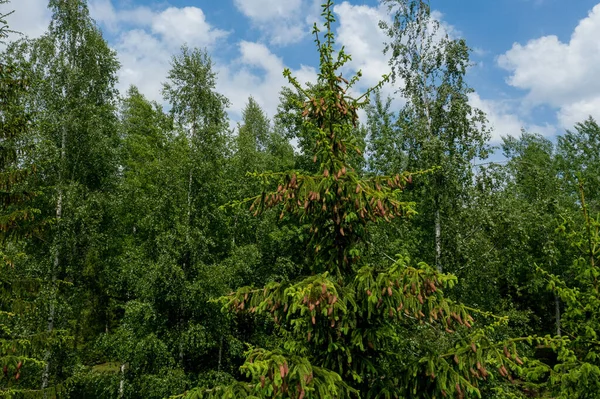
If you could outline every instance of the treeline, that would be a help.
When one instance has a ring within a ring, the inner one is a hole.
[[[174,56],[162,92],[168,112],[132,87],[124,94],[115,90],[119,62],[89,14],[85,0],[49,0],[53,18],[44,36],[8,42],[0,56],[0,193],[2,197],[0,305],[0,397],[161,398],[177,395],[188,398],[431,398],[450,397],[523,398],[527,397],[600,398],[600,281],[600,127],[591,117],[553,140],[523,130],[492,148],[485,114],[469,105],[466,77],[470,51],[464,40],[444,36],[425,1],[387,0],[393,23],[385,27],[392,73],[381,80],[391,82],[405,103],[399,110],[375,88],[356,100],[348,94],[361,75],[346,78],[339,72],[349,57],[335,45],[332,1],[323,5],[324,26],[314,25],[321,62],[317,81],[306,85],[284,71],[291,84],[281,90],[278,111],[272,121],[251,97],[234,131],[226,113],[230,101],[216,90],[217,74],[207,51],[185,46]],[[10,3],[0,0],[0,39],[7,39]],[[505,162],[486,161],[493,151],[503,153]],[[366,121],[357,119],[360,108],[366,109]]]

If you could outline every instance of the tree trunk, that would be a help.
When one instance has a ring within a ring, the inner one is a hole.
[[[190,166],[188,182],[187,203],[187,219],[186,240],[186,244],[189,244],[190,233],[189,233],[191,221],[192,188],[193,180],[193,174],[192,169]]]
[[[192,166],[193,158],[191,156],[188,180],[187,201],[187,215],[185,232],[184,259],[182,268],[185,274],[188,260],[191,264],[191,247],[190,243],[191,239],[190,231],[191,227],[192,198],[193,176],[193,170]],[[179,308],[178,329],[180,333],[179,344],[179,361],[181,366],[184,367],[184,349],[182,337],[184,329],[184,324],[185,322],[183,316],[184,310],[181,303]],[[192,139],[195,135],[195,127],[192,130]],[[193,146],[190,150],[193,151]]]
[[[51,287],[50,304],[49,313],[47,323],[47,332],[50,333],[54,330],[54,326],[56,306],[57,289],[56,285],[59,262],[59,252],[58,248],[55,248],[54,259],[52,267]],[[50,350],[46,350],[44,358],[45,362],[46,362],[42,378],[42,391],[48,387],[50,370],[50,360],[51,352]],[[59,216],[62,212],[62,193],[59,193],[59,198],[57,208],[57,218],[61,218]],[[48,394],[44,391],[44,399]]]
[[[441,263],[441,253],[442,249],[441,236],[441,220],[439,208],[435,209],[435,222],[434,220],[435,226],[435,262],[436,268],[440,274],[443,270]]]
[[[181,317],[182,310],[182,306],[180,306],[180,316],[178,320],[179,340],[179,362],[182,367],[184,367],[184,351],[183,338],[184,320],[182,316]]]
[[[561,321],[560,302],[560,298],[556,293],[554,294],[555,298],[555,314],[556,328],[556,332],[557,336],[561,336]]]
[[[219,352],[218,357],[218,370],[220,373],[222,361],[223,338],[223,335],[221,335],[220,340]]]
[[[54,330],[55,314],[56,308],[57,286],[56,288],[60,252],[58,248],[59,243],[57,242],[54,250],[51,274],[51,288],[49,313],[47,323],[47,332],[50,333]],[[48,349],[45,354],[45,360],[46,364],[44,370],[42,380],[42,390],[44,390],[48,387],[50,367],[50,359],[51,353]],[[62,206],[63,196],[62,189],[59,190],[56,212],[56,216],[59,221],[62,217]],[[44,392],[44,396],[46,399],[46,392]]]
[[[62,184],[62,170],[66,156],[66,129],[63,125],[62,133],[60,158],[61,164],[59,168],[58,183],[58,195],[56,209],[56,216],[58,229],[52,256],[53,254],[52,268],[50,272],[51,276],[51,288],[48,320],[47,323],[47,332],[51,333],[54,329],[57,294],[57,283],[60,258],[60,222],[62,218],[63,210],[63,196],[64,196]],[[46,362],[42,378],[42,390],[44,390],[44,399],[47,395],[45,389],[48,387],[50,371],[50,361],[51,351],[47,350],[44,357]]]
[[[441,219],[439,207],[439,199],[436,195],[435,202],[434,228],[435,232],[435,264],[437,271],[441,273],[443,270],[441,263],[441,253],[442,249],[441,238]],[[425,116],[427,127],[427,133],[431,139],[433,136],[433,126],[430,108],[430,102],[427,91],[427,76],[425,72],[423,64],[422,63],[420,70],[422,77],[423,91],[422,95],[423,109]],[[422,32],[423,35],[421,45],[422,46],[425,39],[425,28]],[[435,179],[437,187],[434,187],[434,190],[439,190],[439,184],[437,184],[438,179]],[[423,51],[421,47],[421,52]]]
[[[125,365],[123,362],[120,367],[121,378],[119,383],[118,398],[121,399],[124,397],[124,393],[125,375]]]

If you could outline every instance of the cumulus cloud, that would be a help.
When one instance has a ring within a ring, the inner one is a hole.
[[[363,76],[357,88],[363,91],[372,87],[381,81],[382,76],[391,72],[389,61],[390,57],[383,52],[385,44],[391,40],[379,27],[379,21],[391,23],[391,13],[386,5],[380,4],[376,7],[364,5],[354,5],[345,1],[333,7],[339,24],[337,30],[337,42],[344,47],[346,52],[352,56],[352,60],[348,63],[346,72],[351,73],[361,70]],[[435,10],[431,13],[431,18],[440,24],[435,39],[440,40],[444,37],[456,38],[461,35],[458,30],[443,19],[443,14]],[[389,96],[393,99],[392,109],[400,109],[406,102],[397,91],[404,85],[400,79],[394,83],[388,82],[382,87],[381,91],[384,98]],[[359,113],[360,119],[364,121],[365,113]]]
[[[121,64],[121,68],[119,72],[119,90],[124,93],[131,85],[137,86],[140,91],[150,99],[160,102],[162,101],[161,91],[162,83],[165,79],[170,66],[169,62],[174,52],[170,45],[165,43],[160,37],[157,37],[146,31],[141,29],[133,29],[122,33],[119,38],[115,46]]]
[[[117,31],[122,24],[127,24],[130,26],[144,26],[151,22],[155,16],[155,13],[149,7],[143,6],[139,6],[129,9],[121,9],[117,12],[114,7],[111,0],[91,0],[88,5],[91,14],[97,22],[102,24],[103,27],[113,32]]]
[[[152,20],[152,31],[163,37],[166,42],[173,43],[180,43],[185,42],[199,46],[211,47],[217,40],[227,36],[227,32],[215,28],[208,23],[202,10],[195,7],[189,7],[179,8],[171,7],[154,16]]]
[[[600,119],[600,81],[597,77],[600,73],[600,5],[598,4],[589,12],[588,16],[580,21],[567,43],[561,42],[558,37],[551,35],[532,40],[524,45],[515,43],[511,49],[498,58],[498,65],[512,73],[507,80],[508,84],[527,91],[525,102],[533,106],[545,104],[558,108],[557,118],[562,127],[571,127],[574,122],[583,120],[590,114]]]
[[[600,120],[600,96],[594,96],[565,105],[558,111],[558,119],[563,127],[570,129],[577,123],[586,120],[591,114],[596,120]]]
[[[390,21],[390,16],[386,6],[373,7],[362,5],[354,5],[345,1],[334,8],[339,24],[337,32],[339,42],[353,58],[349,65],[349,71],[363,70],[363,78],[359,87],[364,90],[376,84],[381,79],[382,75],[391,72],[388,63],[389,57],[383,54],[384,43],[390,39],[378,27],[378,21]],[[500,100],[484,99],[477,93],[469,94],[470,105],[485,112],[488,118],[489,125],[492,129],[492,143],[499,143],[503,136],[519,136],[522,129],[548,136],[556,135],[556,127],[549,125],[540,125],[528,122],[528,116],[520,113],[524,111],[520,108],[518,103]],[[439,38],[447,35],[452,38],[461,37],[461,32],[443,19],[443,14],[434,10],[431,17],[440,23],[438,34]],[[406,102],[393,91],[402,86],[402,82],[397,82],[394,86],[388,84],[384,85],[382,92],[384,96],[390,95],[394,98],[393,109],[398,109]]]
[[[339,44],[345,47],[345,51],[352,56],[352,60],[346,65],[353,71],[361,70],[363,75],[361,85],[365,87],[375,85],[382,79],[382,75],[389,73],[391,69],[388,63],[389,57],[383,54],[384,44],[387,40],[385,33],[378,26],[379,21],[390,19],[383,5],[376,8],[363,5],[352,5],[346,1],[334,7],[334,11],[338,18],[337,38]]]
[[[389,16],[384,6],[372,7],[364,5],[353,5],[346,1],[336,5],[333,10],[337,19],[336,32],[338,46],[345,46],[345,52],[353,56],[343,73],[348,76],[361,69],[363,76],[355,90],[356,94],[378,83],[384,74],[389,73],[388,57],[382,53],[386,36],[378,27],[379,20],[388,20]],[[236,71],[238,80],[235,85],[230,85],[228,97],[238,98],[240,87],[252,94],[270,113],[275,110],[279,100],[277,93],[286,82],[282,75],[284,64],[283,60],[277,56],[264,44],[247,42],[240,42],[240,57],[236,62],[240,66]],[[235,0],[236,6],[255,23],[267,25],[277,20],[292,21],[305,30],[304,34],[308,33],[308,26],[314,21],[320,20],[321,0],[302,1],[296,0],[284,4],[279,0]],[[315,81],[317,71],[311,67],[303,66],[294,72],[300,82]],[[389,84],[383,88],[383,96],[392,95],[395,89]],[[231,79],[231,70],[222,70],[221,74]],[[263,72],[262,76],[252,75],[252,69],[257,69]],[[267,40],[272,44],[281,43],[271,36]],[[401,105],[402,100],[398,98],[394,105]],[[297,10],[304,10],[303,14]]]
[[[183,43],[188,43],[203,47],[210,47],[219,40],[226,37],[229,33],[213,26],[208,22],[202,9],[195,7],[170,7],[160,11],[156,11],[144,6],[140,6],[128,9],[122,9],[116,10],[111,0],[91,0],[89,5],[91,16],[105,27],[111,30],[125,31],[133,26],[147,30],[161,37],[165,43],[177,47]]]
[[[482,99],[478,93],[471,93],[469,96],[469,104],[473,107],[477,108],[486,113],[488,124],[491,129],[491,143],[496,144],[502,142],[502,137],[511,136],[516,137],[520,136],[522,129],[532,133],[537,133],[548,137],[556,134],[556,128],[548,124],[543,126],[526,122],[518,113],[515,108],[519,105],[512,102],[498,100]]]
[[[302,16],[307,14],[310,7],[308,2],[301,0],[234,0],[235,7],[248,18],[249,18],[253,26],[263,32],[269,42],[276,45],[286,45],[295,43],[305,38],[309,31],[309,27],[306,20]]]
[[[102,22],[104,26],[111,29],[115,29],[118,16],[111,1],[109,0],[91,0],[88,5],[90,12],[94,17],[97,22]]]
[[[344,47],[346,53],[352,57],[343,71],[345,75],[351,76],[360,70],[363,75],[351,94],[358,95],[379,83],[384,75],[391,72],[391,68],[388,63],[389,57],[383,54],[384,44],[387,39],[386,35],[379,27],[379,21],[390,19],[385,6],[372,7],[364,5],[354,5],[345,1],[333,7],[338,24],[336,32],[337,44]],[[390,81],[382,87],[381,92],[384,99],[389,96],[394,99],[392,105],[393,109],[399,109],[405,102],[401,97],[394,94],[396,90]],[[366,118],[365,110],[359,110],[359,120],[364,122]]]
[[[229,39],[229,33],[215,27],[207,20],[202,9],[195,7],[171,7],[161,10],[152,10],[146,7],[140,7],[125,9],[116,9],[111,0],[93,0],[90,5],[91,14],[102,26],[111,30],[116,38],[110,43],[117,51],[122,67],[119,73],[119,89],[123,92],[131,85],[135,85],[150,99],[162,102],[161,88],[169,70],[171,57],[178,53],[182,44],[186,43],[191,47],[206,48],[209,52]],[[214,59],[217,76],[217,90],[228,97],[231,102],[229,113],[233,120],[239,119],[249,96],[252,95],[271,117],[275,113],[279,100],[279,92],[282,86],[287,83],[282,74],[285,65],[282,59],[274,54],[265,44],[247,41],[241,41],[236,44],[239,54],[230,60]],[[300,81],[314,80],[316,73],[313,68],[302,66],[294,72]]]
[[[283,60],[271,52],[267,46],[260,43],[245,41],[240,41],[239,47],[240,56],[230,64],[219,66],[219,89],[232,101],[231,112],[236,116],[240,116],[249,96],[252,95],[270,116],[275,114],[279,101],[279,93],[281,89],[287,82],[282,73],[285,67]],[[302,66],[292,72],[299,82],[315,81],[316,73],[314,68],[306,66]]]
[[[51,13],[47,7],[48,3],[47,0],[15,0],[2,6],[4,11],[14,10],[15,12],[7,18],[10,29],[32,38],[40,36],[45,32],[49,24],[51,17]],[[12,40],[18,37],[12,34],[8,39]]]
[[[161,10],[153,10],[143,6],[126,9],[115,9],[111,0],[91,0],[90,5],[90,13],[96,21],[113,32],[117,38],[111,44],[116,50],[122,65],[119,75],[119,88],[123,93],[130,85],[135,85],[149,98],[160,102],[162,98],[160,93],[162,83],[166,78],[172,56],[178,53],[180,46],[186,43],[191,47],[211,48],[217,43],[227,37],[228,33],[213,26],[208,22],[203,11],[195,7],[171,7]]]

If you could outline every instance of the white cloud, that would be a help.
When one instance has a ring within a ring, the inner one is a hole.
[[[234,0],[236,7],[248,17],[256,21],[266,22],[276,18],[288,18],[294,15],[300,8],[302,4],[302,0],[289,0],[285,2],[278,0]]]
[[[335,6],[334,10],[338,23],[336,27],[337,45],[345,47],[345,51],[352,56],[343,73],[350,76],[360,69],[364,75],[355,89],[354,94],[371,87],[379,82],[384,74],[389,73],[388,57],[382,53],[386,36],[378,27],[379,20],[390,19],[384,6],[372,7],[362,5],[353,5],[346,1]],[[281,58],[273,54],[265,44],[240,42],[240,57],[237,61],[239,68],[233,73],[231,69],[222,71],[220,75],[228,80],[235,79],[235,84],[228,85],[226,95],[233,100],[240,97],[240,90],[251,94],[272,116],[279,102],[278,92],[283,85],[287,83],[282,74],[284,63]],[[307,27],[314,21],[320,21],[320,0],[308,2],[293,1],[283,7],[283,2],[276,0],[236,0],[237,7],[255,22],[267,24],[278,18],[285,20],[295,20],[303,27]],[[316,72],[313,67],[301,66],[294,74],[301,83],[315,80]],[[394,89],[390,83],[383,90],[384,96],[393,95]],[[263,71],[264,75],[260,76],[252,73],[250,67]],[[300,20],[299,9],[305,10],[304,22]],[[262,15],[260,9],[274,5],[269,11]],[[235,113],[242,112],[235,103],[232,108]],[[400,106],[403,100],[397,100],[394,105]],[[242,107],[246,101],[247,94],[240,103]],[[275,42],[271,36],[271,43]]]
[[[283,60],[271,52],[265,44],[243,41],[239,45],[240,57],[230,64],[219,66],[219,81],[218,88],[232,101],[231,110],[232,116],[239,118],[250,94],[264,109],[268,115],[273,116],[279,103],[279,93],[282,87],[288,84],[282,73],[285,67]],[[313,67],[302,66],[297,70],[292,72],[299,82],[314,81],[316,77],[316,72]]]
[[[206,21],[204,13],[201,9],[194,7],[189,7],[179,8],[171,7],[158,14],[156,14],[152,20],[152,31],[162,36],[168,43],[188,43],[191,45],[202,47],[211,47],[218,40],[228,35],[227,32],[213,27]]]
[[[126,31],[121,34],[119,41],[116,45],[117,53],[122,66],[119,72],[119,90],[123,93],[132,85],[137,86],[149,99],[162,102],[161,90],[162,84],[166,77],[169,67],[169,62],[173,53],[169,45],[164,43],[160,38],[140,29],[133,29],[135,30]]]
[[[115,9],[111,0],[94,0],[91,4],[91,14],[106,27],[111,29],[117,38],[111,45],[116,49],[122,66],[119,75],[119,88],[122,93],[131,85],[136,85],[149,99],[162,102],[161,89],[169,70],[172,56],[179,53],[181,44],[187,43],[190,47],[207,48],[210,52],[219,44],[225,43],[228,33],[218,29],[208,22],[202,10],[195,7],[169,8],[162,10],[151,10],[145,7],[119,10]],[[282,73],[285,66],[283,60],[277,56],[264,44],[246,41],[242,41],[237,44],[239,55],[232,60],[213,59],[217,76],[217,90],[229,98],[231,102],[229,113],[233,120],[240,119],[243,108],[251,94],[269,115],[273,117],[279,102],[279,92],[282,86],[287,83]],[[294,72],[301,82],[315,79],[316,73],[313,68],[303,66]]]
[[[263,32],[269,42],[276,45],[286,45],[298,42],[307,36],[309,30],[309,26],[306,20],[301,16],[309,14],[309,5],[306,1],[300,0],[234,0],[235,7],[248,18],[249,18],[253,26]]]
[[[522,129],[532,133],[538,133],[547,137],[555,135],[556,131],[555,127],[548,125],[542,126],[526,122],[519,116],[515,109],[515,105],[508,102],[495,100],[483,99],[476,92],[469,94],[469,104],[473,107],[477,108],[486,113],[489,126],[492,130],[491,143],[495,144],[501,142],[502,137],[510,136],[519,137]]]
[[[21,33],[32,38],[40,36],[45,32],[49,24],[51,17],[50,11],[47,7],[48,3],[47,0],[12,0],[10,3],[2,5],[2,12],[7,11],[14,10],[15,12],[7,18],[10,29]],[[10,35],[9,41],[18,37],[14,35]]]
[[[391,68],[388,63],[389,57],[383,53],[384,45],[387,39],[385,34],[378,26],[380,20],[390,20],[385,6],[373,7],[362,5],[353,5],[345,1],[333,7],[339,25],[336,32],[336,43],[344,47],[344,51],[352,57],[344,69],[344,75],[353,76],[357,71],[361,70],[362,76],[357,85],[352,91],[352,95],[356,96],[376,85],[381,81],[383,76],[391,72]],[[404,104],[404,100],[398,96],[394,95],[395,89],[391,82],[387,82],[382,88],[381,92],[384,99],[390,96],[394,99],[391,109],[398,109]],[[359,110],[359,121],[366,121],[366,114],[365,110]]]
[[[111,0],[90,0],[88,6],[90,10],[90,13],[97,22],[103,24],[103,26],[113,32],[119,29],[119,24],[126,24],[134,26],[145,26],[150,25],[156,13],[146,6],[139,6],[129,9],[120,9],[118,13],[114,7]]]
[[[191,47],[210,48],[227,36],[228,32],[213,27],[207,20],[202,10],[195,7],[170,7],[163,10],[152,10],[144,6],[127,9],[115,9],[111,0],[92,0],[90,4],[90,12],[92,17],[115,34],[118,38],[110,44],[116,49],[122,67],[119,73],[119,90],[124,93],[131,85],[135,85],[150,99],[162,102],[160,91],[169,69],[172,56],[178,53],[181,45],[186,43]]]
[[[226,37],[229,33],[214,27],[208,22],[202,9],[195,7],[170,7],[161,11],[154,11],[147,7],[143,6],[127,9],[115,10],[111,0],[92,0],[89,5],[91,16],[105,27],[113,31],[126,29],[132,26],[151,30],[155,34],[161,36],[166,44],[177,47],[184,43],[201,47],[209,47],[213,45],[220,39]]]
[[[596,120],[600,120],[600,96],[588,97],[583,100],[564,105],[558,112],[558,119],[562,127],[569,129],[571,129],[576,123],[585,121],[591,114]]]
[[[361,86],[368,87],[375,85],[381,80],[383,75],[392,71],[388,63],[389,57],[383,54],[384,44],[387,39],[386,35],[378,26],[379,20],[388,20],[389,18],[383,6],[376,8],[363,5],[352,5],[346,1],[334,7],[334,11],[338,18],[337,43],[345,47],[345,52],[353,57],[348,66],[353,72],[361,70],[363,75]]]
[[[348,66],[352,72],[362,70],[364,76],[358,88],[364,90],[378,83],[382,75],[391,72],[388,63],[389,57],[383,54],[384,43],[390,39],[378,27],[379,20],[390,21],[390,16],[386,6],[372,7],[361,5],[353,5],[345,1],[335,6],[334,10],[338,17],[339,27],[337,33],[338,43],[345,46],[346,52],[352,55],[352,60]],[[469,97],[470,105],[486,112],[492,132],[492,142],[497,143],[501,141],[501,137],[510,135],[515,136],[520,135],[522,129],[548,136],[556,135],[556,129],[549,125],[542,126],[527,122],[527,115],[520,114],[523,110],[513,103],[483,99],[476,93],[472,93]],[[439,12],[434,10],[431,17],[440,23],[440,28],[437,35],[440,38],[446,35],[452,38],[460,37],[461,33],[454,27],[443,20],[443,15]],[[382,92],[384,96],[391,95],[394,99],[391,109],[398,109],[404,104],[404,100],[394,93],[396,87],[402,87],[402,82],[396,82],[395,88],[391,84],[384,85]]]
[[[118,16],[110,0],[91,0],[88,5],[91,14],[98,23],[102,23],[108,28],[112,30],[116,28],[116,24]]]
[[[581,20],[572,34],[568,43],[562,43],[557,36],[545,36],[530,41],[524,45],[515,43],[511,49],[498,58],[499,65],[512,73],[507,81],[510,85],[528,91],[525,102],[534,106],[545,104],[558,108],[557,116],[562,127],[571,127],[572,123],[586,118],[585,112],[600,119],[599,95],[600,88],[600,54],[600,3],[590,11],[587,17]]]

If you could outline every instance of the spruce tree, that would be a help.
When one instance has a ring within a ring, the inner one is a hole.
[[[23,146],[29,130],[30,119],[21,102],[28,86],[23,70],[16,65],[2,62],[0,66],[0,191],[1,199],[0,232],[1,243],[0,252],[1,263],[0,270],[0,365],[3,373],[0,377],[0,396],[6,392],[10,395],[18,393],[22,384],[23,365],[27,363],[28,372],[35,368],[30,365],[40,365],[41,361],[33,356],[33,337],[24,336],[19,316],[27,313],[28,303],[37,286],[33,281],[24,280],[19,270],[15,270],[15,265],[20,257],[24,256],[16,242],[36,232],[37,228],[33,228],[32,222],[39,211],[32,207],[31,201],[33,193],[25,188],[34,168],[23,168],[25,146]]]
[[[32,316],[32,303],[38,293],[39,282],[27,276],[19,267],[26,255],[22,249],[22,242],[31,237],[40,235],[43,225],[39,217],[40,210],[33,205],[33,200],[37,193],[31,187],[31,182],[35,175],[36,167],[31,162],[31,137],[32,117],[26,106],[26,99],[30,90],[30,79],[27,66],[17,61],[10,50],[2,53],[0,64],[0,242],[0,365],[2,369],[0,376],[0,397],[12,397],[21,395],[27,391],[32,397],[42,392],[34,390],[43,364],[38,355],[49,339],[48,335],[31,333],[24,321]],[[0,44],[10,31],[5,18],[12,13],[0,14]],[[2,5],[8,1],[0,1]]]
[[[347,80],[338,72],[350,58],[341,48],[336,54],[334,46],[332,0],[323,5],[325,32],[323,36],[315,24],[314,31],[320,57],[318,83],[305,90],[287,69],[284,74],[303,97],[300,103],[304,128],[314,136],[313,160],[319,172],[315,174],[304,174],[297,171],[256,174],[267,187],[262,194],[246,201],[255,215],[274,208],[280,211],[281,222],[306,225],[309,270],[306,275],[291,281],[283,279],[260,287],[244,287],[223,298],[224,308],[232,312],[270,318],[274,324],[275,334],[269,346],[264,348],[250,347],[241,370],[248,380],[227,385],[196,389],[179,396],[189,398],[383,398],[416,397],[429,398],[452,396],[479,395],[478,384],[492,374],[488,364],[496,364],[501,375],[508,375],[505,363],[514,361],[501,356],[500,346],[488,337],[494,325],[475,328],[469,309],[444,297],[444,290],[453,286],[456,279],[422,263],[414,267],[406,257],[401,256],[391,264],[367,264],[363,255],[369,243],[369,226],[414,214],[414,204],[402,200],[402,190],[425,171],[367,178],[361,176],[350,161],[359,150],[355,127],[358,122],[358,110],[367,104],[370,91],[356,99],[347,95],[361,74]]]
[[[0,237],[3,241],[22,238],[33,234],[37,229],[32,223],[39,210],[33,209],[31,201],[35,193],[24,185],[36,169],[33,165],[28,165],[31,161],[25,157],[31,148],[30,142],[31,136],[31,116],[26,109],[24,97],[29,89],[29,79],[25,68],[5,54],[6,58],[0,64],[0,184],[0,201],[2,205],[2,211],[0,215]]]

